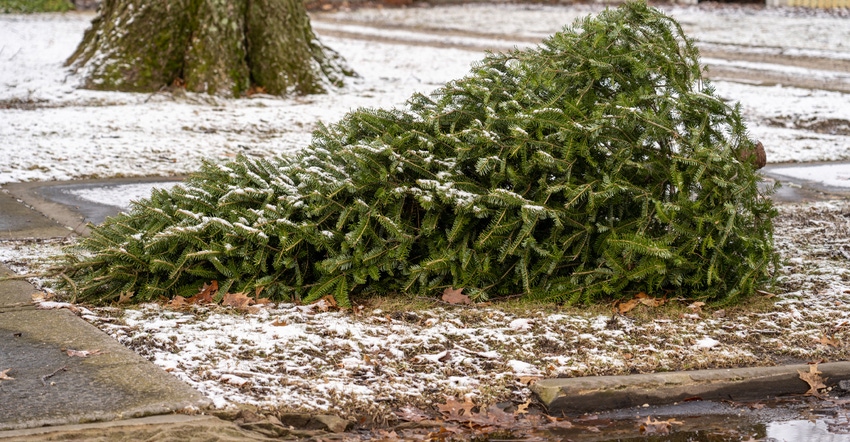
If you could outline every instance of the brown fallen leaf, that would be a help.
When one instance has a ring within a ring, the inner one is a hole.
[[[232,307],[238,310],[247,310],[249,306],[253,304],[254,300],[246,295],[246,293],[241,292],[237,293],[228,293],[224,295],[221,302],[222,306],[227,306]]]
[[[177,295],[166,304],[166,306],[175,309],[182,309],[188,307],[190,304],[183,296]]]
[[[445,404],[438,404],[437,407],[439,411],[445,415],[447,420],[463,420],[464,416],[468,417],[470,416],[475,405],[469,397],[465,397],[463,402],[458,401],[457,399],[452,397],[453,398],[448,398]]]
[[[552,416],[546,415],[545,414],[545,418],[550,422],[545,426],[548,428],[572,428],[573,424],[565,418],[560,418]]]
[[[53,295],[48,293],[42,292],[36,292],[31,295],[31,298],[34,303],[38,303],[52,300],[53,299]]]
[[[491,425],[502,427],[512,427],[516,421],[515,415],[507,412],[497,406],[497,405],[493,404],[486,409],[486,416]]]
[[[824,384],[825,379],[821,377],[822,372],[819,371],[817,367],[818,363],[816,363],[809,366],[809,372],[802,371],[798,371],[800,379],[806,382],[810,388],[805,394],[807,396],[812,396],[821,397],[819,390],[828,387]]]
[[[119,304],[126,304],[130,302],[135,293],[134,291],[128,291],[120,294],[119,293],[119,298],[117,302]]]
[[[423,412],[417,408],[412,406],[404,406],[394,413],[399,419],[410,422],[419,422],[430,419],[430,416]]]
[[[315,308],[323,312],[327,312],[333,309],[333,310],[338,309],[338,305],[335,298],[331,295],[325,295],[325,296],[316,301],[312,304]]]
[[[632,310],[640,304],[640,301],[635,298],[625,302],[619,302],[616,306],[618,310],[619,314],[623,315],[627,313]]]
[[[8,375],[7,373],[12,369],[10,368],[11,369],[6,369],[2,371],[0,371],[0,381],[5,380],[14,380],[14,378],[9,376]]]
[[[275,303],[273,301],[268,298],[263,298],[255,297],[253,300],[255,305],[268,306],[272,305]]]
[[[289,324],[284,320],[279,319],[272,322],[271,326],[286,326]]]
[[[839,347],[841,345],[839,341],[830,336],[822,335],[821,336],[817,342],[823,345],[835,347]]]
[[[639,292],[635,297],[640,303],[649,307],[658,307],[666,303],[667,300],[663,298],[657,298],[649,297],[645,292]]]
[[[101,350],[97,349],[98,350],[79,350],[67,349],[65,351],[68,356],[73,357],[78,357],[85,358],[89,356],[98,355],[102,354]]]
[[[441,299],[445,302],[452,304],[472,304],[472,302],[468,296],[462,294],[463,288],[457,289],[451,287],[444,289]]]
[[[702,308],[705,304],[705,302],[697,301],[688,305],[687,308],[691,310],[692,312],[696,313],[700,313],[702,312]]]
[[[528,412],[528,408],[531,403],[530,399],[525,402],[525,403],[517,405],[517,409],[515,413],[517,415],[527,414]]]
[[[664,435],[669,434],[673,424],[681,425],[683,423],[672,418],[664,421],[652,420],[651,416],[647,416],[647,420],[640,423],[639,428],[641,432],[647,435]]]
[[[517,378],[519,382],[523,385],[528,386],[532,385],[538,381],[539,380],[543,378],[543,376],[518,376]]]
[[[209,304],[214,303],[213,299],[218,291],[219,286],[217,280],[212,280],[209,285],[205,283],[204,284],[196,295],[193,296],[186,299],[187,302],[191,304]]]
[[[622,316],[640,305],[644,305],[651,308],[658,307],[666,303],[668,301],[663,298],[655,298],[651,297],[644,292],[639,292],[633,299],[623,302],[619,301],[614,305]]]

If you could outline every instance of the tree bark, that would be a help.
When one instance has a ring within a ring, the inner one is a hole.
[[[252,89],[275,95],[322,93],[330,86],[340,86],[346,76],[354,75],[339,55],[319,42],[313,32],[302,0],[173,0],[158,2],[147,0],[104,0],[100,11],[75,52],[65,63],[84,76],[84,88],[137,92],[153,92],[172,85],[182,85],[189,91],[236,97],[245,95]]]

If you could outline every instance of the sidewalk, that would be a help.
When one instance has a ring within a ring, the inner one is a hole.
[[[247,440],[249,435],[241,433],[236,425],[208,416],[184,416],[172,414],[184,410],[202,410],[209,406],[209,400],[186,384],[120,344],[66,308],[41,310],[31,301],[36,288],[22,280],[0,281],[0,373],[4,374],[0,381],[0,440],[45,440],[70,432],[91,440],[94,434],[111,434],[109,440],[122,440],[120,433],[135,425],[155,426],[147,431],[154,432],[167,428],[170,433],[179,434],[178,428],[193,428],[188,434],[202,434],[201,427],[221,436],[236,435],[230,439],[223,437],[217,440]],[[19,202],[8,194],[0,193],[0,227],[3,237],[9,239],[60,237],[69,235],[71,231]],[[132,419],[153,415],[173,415],[152,420]],[[9,269],[0,264],[0,277],[12,275]],[[90,353],[87,357],[73,356],[73,350]],[[104,423],[84,426],[78,425],[99,421]]]

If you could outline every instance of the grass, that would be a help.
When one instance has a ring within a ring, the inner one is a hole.
[[[65,12],[74,9],[74,5],[67,0],[0,0],[0,13],[28,13],[51,12]]]

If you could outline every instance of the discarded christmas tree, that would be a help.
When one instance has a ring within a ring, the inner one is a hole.
[[[133,291],[135,301],[196,293],[205,282],[218,281],[220,293],[241,292],[278,299],[309,301],[330,294],[345,306],[352,297],[397,292],[434,294],[448,287],[461,288],[475,300],[520,294],[535,298],[576,303],[631,296],[636,293],[713,300],[733,300],[749,294],[766,281],[776,261],[772,238],[773,203],[760,194],[754,156],[741,154],[754,149],[737,108],[725,104],[702,77],[697,49],[673,19],[642,3],[631,3],[580,21],[543,42],[538,49],[488,55],[467,77],[447,84],[430,96],[414,95],[401,110],[355,110],[334,125],[317,130],[312,143],[296,156],[257,160],[241,158],[226,164],[206,164],[180,187],[157,193],[95,229],[66,256],[65,285],[82,300],[104,302]]]
[[[161,2],[138,0],[104,0],[99,12],[74,54],[68,59],[67,64],[82,74],[86,88],[135,92],[155,92],[169,86],[185,87],[188,91],[238,97],[254,90],[276,95],[321,93],[330,85],[341,85],[345,76],[354,75],[339,55],[319,42],[313,32],[302,0],[268,0],[200,1],[180,0]]]

